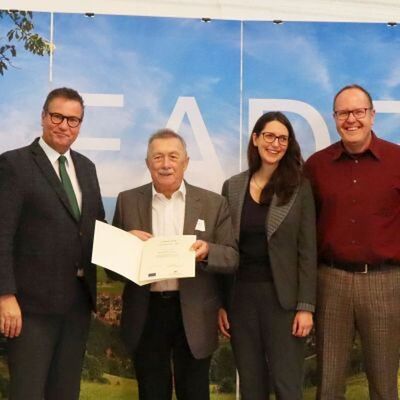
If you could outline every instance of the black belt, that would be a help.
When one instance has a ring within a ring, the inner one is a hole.
[[[376,271],[384,271],[393,269],[400,266],[400,262],[394,262],[388,261],[390,262],[374,263],[357,263],[347,262],[331,261],[329,262],[323,262],[323,264],[329,267],[355,273],[366,273]]]
[[[179,291],[151,291],[151,297],[155,299],[160,299],[164,300],[177,299],[179,298]]]

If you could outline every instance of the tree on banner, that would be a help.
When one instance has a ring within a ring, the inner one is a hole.
[[[33,54],[42,56],[46,54],[50,54],[51,48],[51,44],[34,31],[33,17],[33,13],[29,11],[5,10],[0,10],[0,19],[10,19],[13,27],[6,33],[6,38],[0,37],[0,74],[3,75],[10,65],[12,67],[12,59],[17,56],[17,52],[16,43],[21,42],[23,45],[24,49]]]

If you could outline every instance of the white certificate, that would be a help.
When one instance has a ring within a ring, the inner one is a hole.
[[[195,235],[162,236],[150,238],[146,241],[141,240],[132,234],[96,220],[92,258],[92,263],[96,264],[115,272],[140,285],[167,279],[174,278],[195,277],[195,251],[190,249],[196,239]]]

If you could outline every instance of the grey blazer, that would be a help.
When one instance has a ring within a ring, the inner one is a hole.
[[[316,296],[316,270],[317,262],[315,212],[314,200],[309,182],[304,180],[287,204],[281,206],[277,205],[277,198],[274,194],[265,223],[265,229],[268,242],[269,255],[274,282],[279,302],[284,309],[291,310],[295,309],[309,311],[314,311]],[[232,177],[224,182],[222,193],[227,199],[230,209],[236,242],[239,242],[241,215],[246,192],[249,182],[249,172],[246,171]]]
[[[196,277],[180,279],[179,284],[181,308],[186,337],[191,351],[195,358],[203,358],[209,356],[216,348],[218,344],[217,329],[217,313],[221,303],[215,273],[231,273],[235,271],[238,265],[238,254],[232,228],[230,215],[226,201],[222,196],[212,192],[192,186],[186,183],[186,192],[184,230],[184,234],[196,234],[198,239],[204,240],[209,243],[209,253],[207,262],[196,263]],[[148,184],[137,188],[120,193],[118,197],[113,221],[113,225],[125,230],[140,230],[152,232],[152,185]],[[141,287],[131,282],[127,282],[123,294],[123,308],[121,320],[122,336],[129,350],[134,352],[136,348],[143,330],[147,314],[149,302],[149,285]],[[198,219],[205,220],[205,232],[195,230]]]

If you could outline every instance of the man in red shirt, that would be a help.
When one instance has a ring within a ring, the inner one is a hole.
[[[397,385],[397,374],[399,365],[400,331],[400,147],[377,137],[372,130],[375,114],[370,94],[363,88],[357,85],[350,85],[341,89],[334,98],[333,113],[340,141],[313,155],[306,162],[305,170],[312,183],[316,200],[319,256],[318,289],[316,319],[318,364],[320,379],[317,398],[321,400],[331,400],[345,399],[345,384],[351,349],[356,331],[360,334],[371,400],[398,400]]]

